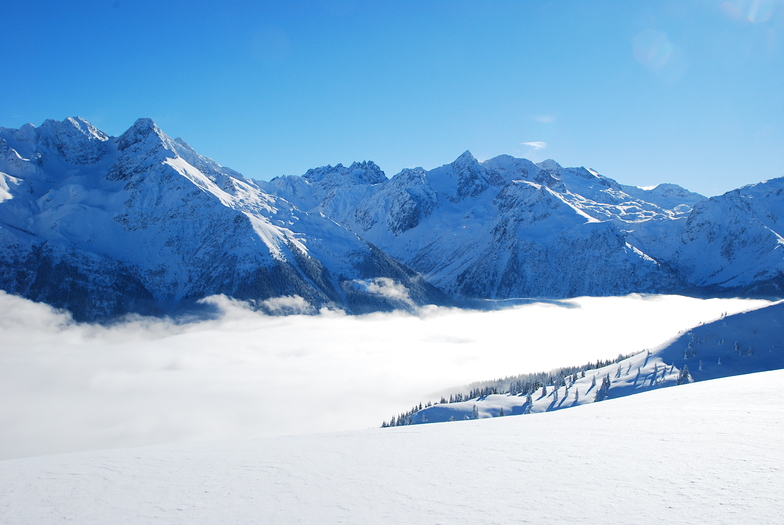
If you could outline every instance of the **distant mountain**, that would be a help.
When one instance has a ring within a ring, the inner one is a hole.
[[[553,298],[641,293],[778,296],[784,293],[782,229],[784,222],[783,179],[776,179],[708,199],[671,183],[648,189],[626,186],[587,168],[564,168],[551,159],[538,164],[504,155],[480,163],[467,151],[453,162],[431,170],[407,168],[390,179],[372,162],[320,167],[299,176],[282,176],[265,183],[253,181],[198,154],[181,139],[171,139],[149,119],[140,119],[120,137],[110,137],[81,118],[0,130],[0,289],[69,310],[80,320],[109,319],[125,313],[170,314],[195,308],[199,300],[217,293],[243,300],[274,314],[336,307],[355,313],[413,307],[426,303],[471,304],[490,299]]]
[[[276,194],[305,209],[322,212],[426,276],[431,282],[450,293],[474,298],[569,297],[584,295],[616,295],[634,292],[673,292],[684,288],[675,271],[638,248],[629,234],[640,222],[684,223],[692,205],[705,198],[673,185],[656,193],[634,188],[638,196],[632,196],[613,180],[582,168],[564,169],[552,160],[538,165],[524,159],[502,156],[480,163],[467,151],[452,163],[429,171],[420,168],[405,170],[388,181],[375,177],[348,176],[363,168],[356,164],[350,169],[324,168],[332,177],[314,180],[311,176],[277,178],[262,186],[267,191]]]
[[[180,139],[171,139],[149,119],[140,119],[120,137],[110,137],[82,119],[70,118],[60,122],[49,120],[37,128],[29,124],[17,130],[0,128],[0,289],[71,311],[78,320],[110,319],[123,313],[168,314],[186,309],[208,295],[221,294],[248,301],[275,314],[287,311],[314,311],[323,306],[343,308],[353,313],[409,307],[419,304],[447,301],[446,297],[406,266],[319,213],[306,213],[280,198],[265,193],[253,182],[197,153]],[[268,301],[283,296],[290,300]]]

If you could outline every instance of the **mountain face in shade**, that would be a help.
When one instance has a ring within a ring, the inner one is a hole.
[[[322,307],[342,308],[350,312],[385,310],[448,300],[415,272],[321,214],[302,212],[283,199],[262,192],[257,184],[199,154],[180,139],[171,139],[149,119],[140,119],[120,137],[107,136],[82,119],[71,118],[62,122],[48,121],[38,128],[28,124],[18,130],[0,128],[0,287],[8,292],[70,310],[78,320],[106,320],[125,313],[166,314],[176,312],[207,296],[221,294],[247,301],[272,312],[315,311]],[[270,300],[288,296],[289,301]]]

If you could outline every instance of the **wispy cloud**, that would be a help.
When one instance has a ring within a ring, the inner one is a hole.
[[[388,278],[381,277],[365,281],[355,281],[355,283],[366,292],[380,296],[406,305],[413,306],[413,302],[411,300],[407,289],[393,280]]]
[[[554,123],[556,120],[555,116],[549,115],[541,115],[543,116],[539,116],[533,117],[533,120],[540,123],[546,124],[550,124]]]
[[[534,148],[536,150],[544,149],[547,145],[546,142],[538,141],[534,141],[532,142],[525,142],[521,144],[527,146]]]

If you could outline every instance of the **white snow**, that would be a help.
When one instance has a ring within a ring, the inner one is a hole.
[[[690,384],[549,414],[305,436],[134,448],[0,461],[0,510],[3,522],[47,524],[71,521],[82,524],[273,523],[423,523],[586,523],[779,524],[784,511],[781,433],[784,422],[784,399],[780,394],[784,370]]]

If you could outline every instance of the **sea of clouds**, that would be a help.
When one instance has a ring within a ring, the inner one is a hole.
[[[471,382],[585,363],[656,347],[686,328],[732,313],[762,306],[768,302],[734,299],[703,300],[676,296],[638,296],[578,299],[521,305],[492,311],[472,311],[435,307],[422,308],[417,314],[399,313],[350,316],[326,310],[317,315],[268,316],[222,296],[208,299],[223,312],[217,319],[182,324],[155,318],[132,318],[113,326],[74,323],[66,313],[0,292],[0,459],[92,449],[166,443],[336,431],[380,426],[383,420]],[[280,298],[274,305],[296,310],[297,298]]]

